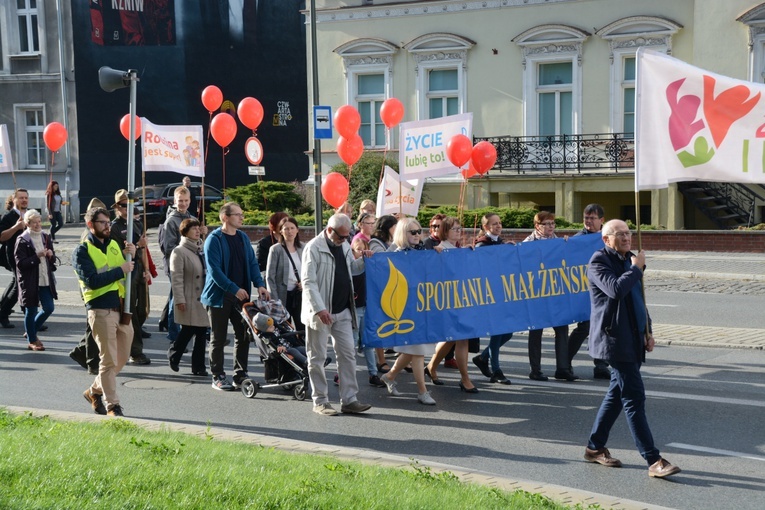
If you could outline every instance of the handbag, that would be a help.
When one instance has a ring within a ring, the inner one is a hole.
[[[287,292],[287,303],[284,304],[288,309],[295,310],[299,310],[302,303],[302,291],[297,288]],[[288,249],[283,244],[282,246],[292,267],[297,282],[300,283],[300,277],[295,264]]]

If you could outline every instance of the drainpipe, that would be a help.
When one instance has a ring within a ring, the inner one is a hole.
[[[59,50],[60,70],[60,83],[62,103],[63,119],[63,124],[69,134],[68,107],[68,99],[65,73],[66,65],[64,42],[63,21],[62,4],[61,0],[56,0]],[[70,199],[69,187],[71,183],[71,173],[72,169],[71,162],[70,142],[71,136],[67,136],[65,144],[66,167],[64,187],[64,200],[69,203]],[[68,221],[71,210],[70,206],[64,206],[65,208],[63,216],[65,224]]]

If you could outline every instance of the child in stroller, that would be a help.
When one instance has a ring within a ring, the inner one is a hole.
[[[289,321],[290,315],[280,301],[278,299],[269,301],[259,300],[242,305],[241,315],[248,329],[247,335],[257,346],[265,366],[265,386],[248,379],[242,383],[242,392],[251,399],[259,389],[279,386],[287,390],[294,387],[294,396],[299,400],[305,399],[308,384],[306,351],[301,338],[303,333],[294,330]]]

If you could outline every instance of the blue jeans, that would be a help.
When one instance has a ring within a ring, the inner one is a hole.
[[[63,225],[63,220],[61,211],[55,211],[50,214],[50,218],[51,226],[50,231],[51,239],[55,241],[55,235],[57,231],[61,229]]]
[[[500,371],[499,360],[499,349],[512,338],[513,333],[504,333],[506,334],[495,335],[491,336],[487,348],[479,355],[483,359],[489,358],[491,370],[494,372]]]
[[[168,330],[167,335],[167,339],[173,342],[176,340],[180,332],[180,326],[174,322],[174,302],[171,287],[169,298],[168,308],[167,327]]]
[[[594,449],[605,448],[612,426],[624,409],[628,425],[640,455],[651,465],[661,458],[659,450],[655,447],[653,438],[646,418],[645,407],[645,392],[640,370],[641,362],[611,362],[611,376],[610,385],[601,405],[592,428],[587,448]]]
[[[378,374],[376,363],[376,359],[375,348],[371,347],[366,347],[363,341],[363,336],[362,332],[364,327],[365,307],[357,307],[356,310],[357,324],[358,328],[353,330],[354,342],[357,347],[363,349],[367,367],[370,377]]]
[[[38,287],[38,297],[43,309],[38,312],[38,307],[26,306],[24,322],[27,335],[27,339],[29,343],[37,342],[37,332],[54,310],[54,302],[52,293],[49,286]]]

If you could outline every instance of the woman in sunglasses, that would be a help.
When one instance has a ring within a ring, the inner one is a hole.
[[[468,393],[478,393],[478,389],[474,386],[469,377],[468,370],[468,339],[455,341],[439,342],[436,347],[435,353],[425,369],[425,373],[436,386],[444,383],[436,376],[436,369],[449,351],[455,345],[455,359],[461,378],[459,385],[461,390]],[[453,217],[446,217],[441,220],[441,226],[438,233],[441,243],[433,249],[439,252],[458,248],[460,238],[462,233],[462,229],[458,219]]]
[[[568,357],[568,325],[562,325],[553,327],[555,335],[556,369],[555,378],[571,381],[578,379],[569,368]],[[531,369],[529,379],[540,381],[547,381],[548,377],[541,372],[541,348],[543,329],[529,330],[528,343],[529,360]],[[555,231],[555,215],[547,211],[539,211],[534,218],[535,230],[523,242],[553,239],[557,238]]]
[[[425,405],[435,405],[436,403],[429,393],[425,385],[424,370],[424,356],[433,352],[434,344],[424,344],[397,346],[393,348],[399,354],[393,367],[388,373],[379,378],[387,387],[389,394],[396,396],[400,394],[396,387],[395,379],[400,372],[410,366],[418,388],[418,401]],[[420,224],[415,218],[405,218],[398,221],[393,236],[393,246],[396,251],[424,250],[421,242],[422,230]]]

